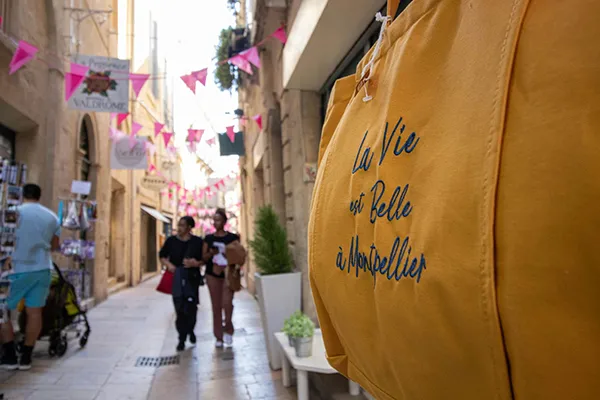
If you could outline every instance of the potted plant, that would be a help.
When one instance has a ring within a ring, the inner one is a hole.
[[[302,313],[301,311],[297,311],[284,321],[283,333],[285,333],[288,338],[290,348],[291,347],[295,347],[294,326],[294,325],[298,319],[298,317],[303,314]]]
[[[313,341],[315,326],[313,322],[309,317],[302,313],[299,313],[292,318],[294,318],[291,324],[290,335],[293,339],[296,356],[300,358],[312,356]]]
[[[270,366],[274,370],[281,369],[281,362],[274,333],[282,331],[285,319],[293,313],[301,308],[301,272],[293,272],[292,257],[288,245],[287,234],[272,206],[268,205],[259,208],[255,222],[254,238],[250,242],[251,255],[254,261],[258,271],[255,275],[256,287]]]

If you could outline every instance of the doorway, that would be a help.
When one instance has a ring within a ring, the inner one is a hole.
[[[108,288],[114,287],[115,285],[127,282],[125,256],[125,241],[126,233],[124,225],[125,219],[125,187],[113,178],[112,183],[110,218],[110,236],[109,240],[110,246],[110,252],[108,276]]]
[[[140,210],[140,279],[143,279],[145,274],[151,274],[156,272],[158,263],[157,246],[156,242],[157,238],[156,220],[146,212]]]

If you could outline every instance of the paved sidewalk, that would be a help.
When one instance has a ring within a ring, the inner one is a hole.
[[[116,294],[89,312],[89,318],[92,330],[88,344],[85,349],[79,349],[77,340],[70,341],[68,352],[61,358],[50,358],[47,354],[47,343],[40,343],[35,352],[34,369],[23,372],[0,372],[0,393],[4,393],[5,399],[116,400],[166,399],[171,400],[201,399],[206,400],[296,399],[295,388],[285,389],[282,384],[280,372],[271,372],[268,363],[258,308],[255,300],[245,292],[237,293],[235,299],[234,324],[237,330],[232,349],[220,350],[214,349],[210,305],[206,287],[202,287],[197,327],[198,344],[181,353],[179,365],[157,367],[136,367],[136,361],[141,357],[174,356],[177,339],[173,321],[174,315],[170,297],[156,292],[157,278],[136,287]]]

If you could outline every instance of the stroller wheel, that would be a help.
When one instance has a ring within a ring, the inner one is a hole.
[[[86,345],[88,341],[88,336],[84,334],[80,339],[79,344],[81,348],[84,348]]]
[[[60,338],[57,344],[56,349],[56,354],[58,357],[62,357],[66,352],[68,347],[68,342],[66,336],[62,336],[64,337]]]

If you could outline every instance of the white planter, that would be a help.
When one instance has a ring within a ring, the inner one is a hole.
[[[282,330],[285,320],[296,311],[301,310],[302,290],[301,291],[302,275],[300,271],[293,273],[267,275],[255,274],[256,289],[258,296],[262,322],[270,365],[273,370],[277,370],[281,369],[281,361],[279,353],[278,344],[274,334]]]

